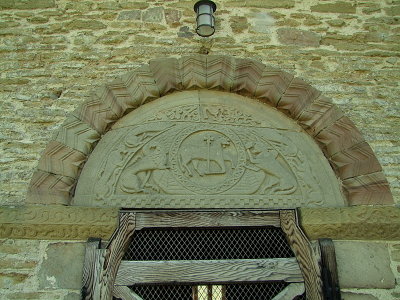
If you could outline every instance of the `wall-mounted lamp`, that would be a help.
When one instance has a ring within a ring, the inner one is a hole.
[[[197,23],[196,31],[198,35],[204,37],[208,37],[214,34],[215,30],[215,19],[213,14],[216,10],[216,4],[209,0],[200,0],[194,5],[194,9],[197,15],[196,19]]]

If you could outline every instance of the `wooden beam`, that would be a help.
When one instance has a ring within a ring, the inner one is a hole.
[[[229,260],[214,260],[202,261],[188,260],[166,261],[122,261],[119,268],[115,283],[115,285],[123,285],[127,286],[136,284],[155,283],[172,283],[176,282],[195,283],[204,282],[213,283],[261,281],[272,280],[282,280],[288,282],[303,282],[303,280],[299,266],[295,258],[277,258],[273,259],[251,259]]]
[[[239,212],[162,212],[157,212],[147,213],[137,212],[136,225],[137,230],[148,227],[218,227],[241,226],[271,226],[280,227],[279,211],[243,211]]]
[[[285,234],[290,246],[292,249],[299,263],[301,271],[303,275],[307,297],[307,299],[318,300],[323,300],[321,273],[318,262],[318,258],[315,254],[307,238],[298,225],[296,211],[294,210],[280,210],[281,222],[281,227]]]
[[[97,252],[100,247],[101,243],[101,239],[97,238],[89,238],[86,244],[84,261],[83,274],[82,287],[81,292],[81,296],[83,300],[89,300],[93,298],[93,287],[95,275],[95,266],[97,259]]]
[[[286,287],[277,295],[271,300],[292,300],[297,296],[301,295],[304,293],[305,289],[304,283],[291,283]]]
[[[120,213],[119,227],[112,237],[106,249],[100,249],[97,252],[97,258],[95,274],[94,290],[93,295],[94,295],[93,299],[100,300],[108,300],[112,298],[114,283],[118,268],[126,249],[128,246],[135,228],[135,213]]]
[[[323,284],[324,300],[340,300],[341,298],[337,268],[335,252],[333,241],[330,239],[319,239],[318,241],[321,253],[321,264]]]
[[[145,300],[139,296],[126,286],[114,286],[113,295],[115,297],[124,300]]]

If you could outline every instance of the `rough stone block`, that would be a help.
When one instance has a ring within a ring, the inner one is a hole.
[[[342,292],[341,294],[342,300],[378,300],[378,298],[374,297],[376,296],[360,293],[346,292]]]
[[[171,9],[166,9],[165,12],[165,19],[168,25],[169,24],[174,24],[179,22],[181,18],[182,14],[179,10]]]
[[[74,293],[72,292],[68,294],[62,299],[65,300],[81,300],[81,295],[78,293]]]
[[[118,19],[119,20],[140,20],[141,18],[141,11],[139,10],[131,10],[129,11],[124,11],[119,14]]]
[[[338,267],[339,283],[341,288],[395,288],[395,278],[391,270],[389,253],[387,244],[383,243],[355,242],[345,241],[334,241]]]
[[[56,6],[54,0],[23,0],[25,1],[17,0],[0,0],[0,8],[11,9],[35,9],[52,8]]]
[[[321,39],[320,35],[309,31],[300,30],[296,29],[288,28],[280,28],[277,32],[279,41],[283,44],[290,45],[294,45],[312,47],[319,47]]]
[[[79,290],[81,287],[82,275],[84,259],[84,254],[85,248],[84,243],[57,243],[49,245],[46,251],[46,258],[41,265],[38,276],[39,280],[39,289],[72,289]]]
[[[106,25],[99,21],[95,20],[90,20],[76,19],[67,24],[65,27],[70,30],[94,30],[103,29],[107,27]]]
[[[292,0],[267,0],[269,1],[261,0],[249,0],[247,1],[230,1],[225,3],[225,6],[230,7],[245,7],[266,8],[290,8],[294,7],[296,1]]]
[[[4,272],[0,273],[0,289],[4,288],[5,289],[15,288],[15,285],[23,283],[29,276],[29,274],[16,272]]]
[[[164,8],[162,7],[153,7],[155,8],[150,8],[146,11],[143,14],[143,21],[148,22],[161,22],[163,18]]]
[[[319,4],[311,7],[311,11],[315,12],[330,13],[356,13],[356,9],[355,5],[350,2],[339,1],[334,3]]]

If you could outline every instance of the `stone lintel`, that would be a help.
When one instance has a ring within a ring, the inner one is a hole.
[[[109,239],[117,226],[118,220],[118,208],[101,208],[70,206],[23,206],[21,207],[0,207],[0,238],[25,239],[64,240],[85,240],[90,237],[98,237],[104,239]],[[355,207],[331,208],[299,208],[301,226],[309,239],[314,240],[320,238],[330,238],[336,240],[400,240],[400,208],[391,206],[374,207],[370,206],[359,206]]]
[[[300,221],[302,227],[309,239],[314,240],[320,238],[330,238],[334,240],[400,240],[400,208],[391,206],[352,206],[354,207],[332,208],[300,208]]]
[[[23,206],[21,207],[0,207],[0,238],[29,239],[60,240],[85,240],[90,237],[98,237],[106,240],[110,237],[117,226],[118,220],[118,209],[112,208],[95,208],[72,206]]]

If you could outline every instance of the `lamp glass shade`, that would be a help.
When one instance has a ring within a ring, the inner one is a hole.
[[[212,15],[213,11],[211,5],[207,4],[200,4],[197,8],[197,15],[206,14]]]
[[[196,21],[197,21],[196,31],[199,36],[206,37],[211,36],[215,31],[215,19],[213,15],[214,11],[216,10],[216,6],[214,2],[205,0],[201,0],[196,3],[194,9],[197,15]]]
[[[214,21],[214,17],[211,15],[203,14],[205,15],[199,15],[197,19],[197,27],[196,31],[200,36],[207,37],[212,35],[215,31]]]

